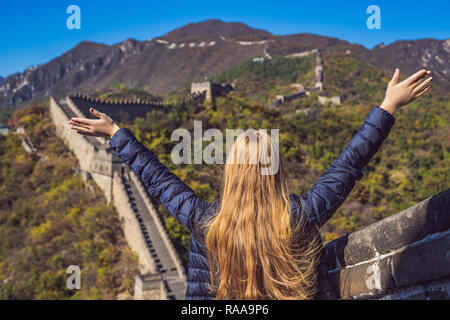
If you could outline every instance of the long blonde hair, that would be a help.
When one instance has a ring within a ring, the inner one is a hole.
[[[206,230],[205,240],[210,266],[211,292],[215,292],[218,299],[311,299],[316,291],[318,255],[321,247],[321,243],[315,233],[307,227],[303,214],[292,224],[291,206],[278,145],[264,130],[254,130],[250,129],[239,136],[228,154],[224,172],[224,182],[220,206],[216,214],[205,224]],[[270,162],[279,162],[278,170],[272,174],[260,174]]]

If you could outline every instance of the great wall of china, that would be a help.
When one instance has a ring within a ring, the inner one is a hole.
[[[175,49],[190,48],[196,48],[211,47],[216,45],[217,43],[215,40],[195,42],[183,42],[179,43],[171,42],[161,39],[157,38],[155,39],[149,39],[148,42],[154,42],[166,46],[166,48],[171,50]],[[224,36],[220,36],[220,39],[225,42],[229,42],[245,46],[250,45],[266,45],[270,42],[274,42],[276,40],[270,40],[248,41],[243,41],[230,39],[226,39]]]
[[[97,100],[80,96],[70,96],[63,100],[57,101],[51,96],[50,101],[50,114],[58,136],[62,138],[78,159],[80,168],[78,170],[85,179],[92,178],[103,191],[108,202],[115,206],[119,215],[125,237],[131,249],[138,254],[140,275],[137,276],[135,284],[135,299],[184,299],[186,280],[185,272],[180,259],[168,236],[160,219],[143,185],[134,173],[129,169],[115,153],[104,138],[93,137],[80,135],[70,129],[67,124],[71,117],[86,117],[77,104],[84,108],[77,99],[84,101],[88,104],[94,104],[101,110],[110,107],[118,109],[123,104],[111,102],[101,102]],[[143,112],[147,111],[151,108],[158,108],[162,104],[149,101],[130,101],[128,104]]]
[[[337,105],[341,104],[341,98],[338,96],[327,97],[319,94],[319,93],[323,91],[323,60],[320,52],[317,48],[311,50],[289,54],[284,56],[287,58],[302,58],[311,55],[316,55],[316,65],[314,68],[315,79],[314,88],[304,88],[303,84],[297,83],[289,85],[297,89],[297,93],[288,96],[280,95],[277,96],[275,101],[270,105],[273,107],[277,107],[286,102],[292,101],[314,92],[318,93],[318,99],[319,103],[323,105],[330,104]],[[300,109],[297,111],[304,111],[306,110]]]

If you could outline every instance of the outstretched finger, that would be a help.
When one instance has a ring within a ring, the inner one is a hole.
[[[422,69],[411,76],[407,79],[405,80],[407,85],[411,85],[415,83],[419,80],[426,75],[430,74],[431,72],[424,69]]]
[[[415,98],[417,98],[421,96],[425,93],[430,90],[431,86],[431,85],[428,86],[424,88],[424,89],[417,94],[416,94]]]
[[[417,93],[424,89],[425,87],[429,86],[433,78],[431,77],[428,78],[420,83],[413,91],[415,93]]]
[[[83,118],[71,118],[71,121],[70,119],[69,124],[76,123],[86,125],[90,125],[92,124],[92,120],[91,119]]]
[[[90,129],[91,127],[91,125],[89,124],[77,122],[74,122],[70,121],[69,124],[73,126],[71,127],[83,128]]]
[[[93,135],[90,129],[82,127],[76,126],[72,126],[70,129],[76,130],[78,134],[79,133],[89,135]]]

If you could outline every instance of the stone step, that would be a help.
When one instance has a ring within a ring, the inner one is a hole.
[[[173,279],[167,280],[165,281],[165,285],[167,292],[167,298],[170,300],[184,300],[185,298],[186,287],[186,283],[183,279],[175,278],[177,279]]]

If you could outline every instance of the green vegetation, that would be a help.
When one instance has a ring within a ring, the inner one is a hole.
[[[0,299],[111,299],[132,297],[137,265],[137,259],[127,247],[116,212],[112,206],[107,205],[100,189],[91,181],[84,183],[81,177],[75,174],[73,168],[77,166],[76,160],[60,139],[55,136],[54,127],[49,118],[47,105],[38,105],[21,109],[14,114],[14,119],[18,125],[24,127],[28,136],[38,148],[38,154],[29,154],[24,151],[18,133],[0,136]],[[67,290],[66,283],[68,276],[66,270],[69,265],[78,265],[81,270],[81,290]]]
[[[264,60],[264,62],[254,62],[250,59],[242,63],[220,73],[210,79],[212,82],[225,83],[233,82],[236,87],[235,93],[240,96],[247,98],[250,103],[256,102],[256,101],[265,105],[271,103],[275,99],[276,95],[288,95],[297,92],[288,86],[294,83],[300,83],[305,87],[314,87],[315,75],[314,76],[315,59],[316,55],[313,55],[302,58],[286,58],[282,56],[276,56],[271,60]]]
[[[324,83],[326,96],[341,96],[346,102],[346,104],[361,104],[374,103],[374,101],[379,101],[383,99],[386,87],[392,75],[368,63],[353,56],[340,53],[326,53],[324,56]]]

